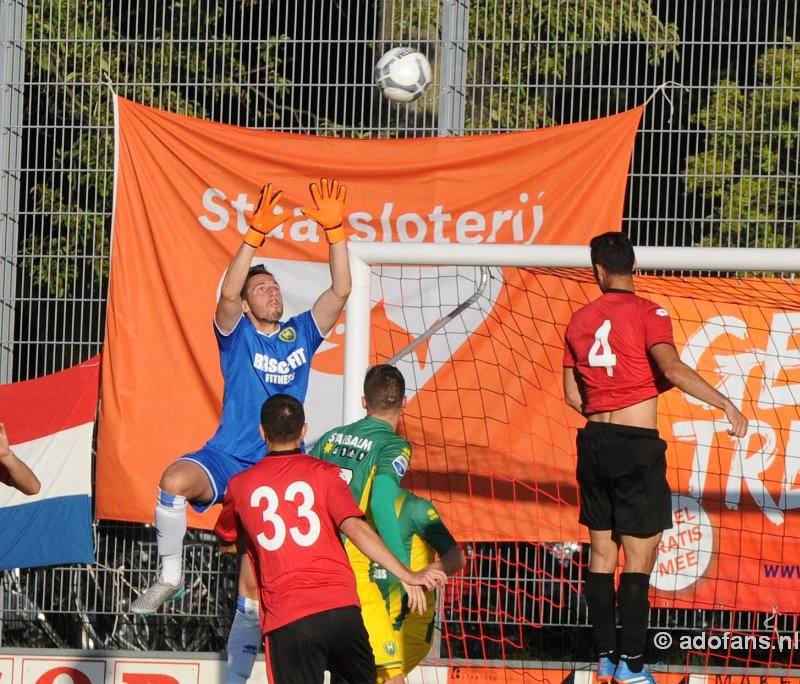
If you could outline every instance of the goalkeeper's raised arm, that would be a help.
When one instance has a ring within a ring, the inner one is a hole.
[[[257,249],[262,246],[267,236],[291,217],[291,211],[276,212],[283,192],[269,183],[261,188],[259,198],[242,245],[234,255],[222,283],[221,294],[215,314],[216,325],[223,334],[230,332],[237,324],[243,313],[248,316],[260,332],[270,334],[274,332],[283,313],[282,304],[278,310],[276,296],[267,303],[267,308],[253,309],[246,286],[249,279],[251,265]],[[313,206],[304,206],[301,210],[305,216],[317,222],[328,242],[331,286],[322,292],[312,307],[312,315],[323,337],[330,331],[344,308],[351,289],[351,279],[343,224],[346,189],[338,180],[322,178],[319,183],[309,185]],[[273,291],[277,285],[273,280]]]
[[[346,191],[346,187],[339,184],[339,180],[322,178],[319,184],[313,183],[309,186],[314,205],[302,207],[303,214],[315,221],[322,228],[329,246],[329,261],[331,277],[331,287],[323,292],[312,307],[312,313],[322,334],[326,335],[334,326],[345,305],[351,290],[351,277],[346,246],[346,238],[343,225]]]

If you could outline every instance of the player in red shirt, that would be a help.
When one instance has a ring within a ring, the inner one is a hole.
[[[403,582],[431,589],[446,583],[446,574],[433,568],[414,573],[394,557],[374,530],[367,524],[338,466],[300,453],[300,445],[306,430],[302,403],[287,394],[275,394],[262,406],[261,421],[268,448],[267,458],[231,478],[215,530],[226,552],[246,551],[254,569],[260,595],[262,632],[267,636],[265,648],[272,684],[321,684],[326,669],[353,684],[374,684],[377,677],[373,655],[362,619],[355,578],[342,543],[340,532],[348,537],[367,557],[382,565]]]
[[[590,244],[594,275],[603,295],[574,313],[567,327],[564,360],[564,390],[566,403],[587,418],[587,425],[577,432],[577,479],[580,490],[580,522],[589,528],[592,557],[584,586],[593,629],[593,642],[599,658],[597,682],[649,684],[655,681],[643,663],[649,610],[648,585],[662,531],[672,527],[671,493],[666,477],[666,445],[657,432],[657,396],[674,386],[709,405],[722,409],[731,425],[729,433],[741,438],[747,434],[748,421],[735,405],[681,361],[673,341],[669,312],[634,293],[635,254],[630,240],[623,233],[611,232],[594,237]],[[624,563],[616,595],[614,581],[621,545],[624,551]],[[620,625],[619,650],[616,643],[615,602],[618,606]]]
[[[15,488],[26,495],[34,495],[40,491],[41,485],[37,477],[25,463],[19,459],[10,447],[4,424],[0,422],[0,482],[4,484]]]

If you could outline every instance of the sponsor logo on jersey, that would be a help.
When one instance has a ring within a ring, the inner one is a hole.
[[[655,311],[656,316],[657,315],[663,317],[669,317],[669,312],[663,308],[660,308]]]
[[[437,512],[434,508],[429,508],[427,511],[427,516],[431,522],[439,519],[439,516]]]
[[[384,643],[383,648],[387,655],[392,656],[396,655],[397,649],[395,641],[388,641]]]
[[[373,447],[373,441],[367,438],[341,433],[332,433],[329,437],[324,449],[325,453],[329,453],[334,449],[334,445],[347,448],[338,450],[339,455],[350,457],[355,456],[355,451],[367,452]],[[350,454],[346,453],[349,448]],[[363,459],[363,453],[360,458]]]
[[[291,352],[285,359],[277,359],[264,354],[258,353],[254,354],[253,361],[253,367],[258,370],[264,372],[264,378],[265,382],[279,385],[289,385],[294,379],[296,370],[307,363],[307,359],[304,347],[300,347]]]
[[[407,472],[409,464],[408,459],[403,455],[398,455],[392,462],[392,464],[399,477],[403,477],[403,475]],[[408,451],[407,449],[403,449],[404,453]]]
[[[289,326],[280,331],[278,338],[283,341],[288,342],[294,342],[297,337],[296,332],[294,328]]]

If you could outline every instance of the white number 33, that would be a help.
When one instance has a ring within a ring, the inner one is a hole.
[[[308,528],[305,532],[295,526],[288,528],[288,533],[296,544],[304,547],[311,546],[319,536],[321,528],[320,519],[312,508],[315,499],[313,490],[309,484],[303,481],[296,481],[289,485],[284,494],[283,500],[288,503],[294,504],[295,512],[292,517],[303,519],[307,522],[302,526]],[[279,515],[280,500],[276,491],[269,486],[260,486],[252,492],[250,504],[254,508],[261,509],[263,522],[272,528],[272,537],[262,532],[257,535],[257,541],[265,550],[274,551],[278,549],[284,544],[287,534],[287,528],[283,518]],[[266,506],[261,505],[262,501],[266,501]]]
[[[613,370],[616,363],[616,356],[613,352],[608,339],[611,328],[611,321],[606,319],[600,327],[595,331],[595,341],[589,352],[588,357],[589,365],[593,367],[605,367],[609,377],[613,377]]]

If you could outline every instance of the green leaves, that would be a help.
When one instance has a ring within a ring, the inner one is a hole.
[[[154,4],[150,16],[137,11],[137,5],[110,8],[98,0],[31,0],[28,9],[27,77],[33,86],[26,95],[29,155],[38,154],[37,169],[28,172],[27,184],[34,212],[28,212],[23,227],[24,267],[30,271],[34,282],[59,297],[104,284],[108,273],[113,183],[113,109],[109,78],[120,94],[140,102],[195,117],[258,124],[274,114],[275,107],[265,88],[251,86],[252,81],[270,85],[270,95],[289,82],[277,75],[281,48],[290,38],[284,35],[263,41],[244,39],[257,4],[210,0],[184,0],[180,3]]]
[[[734,81],[723,80],[712,90],[707,104],[691,119],[706,129],[706,150],[688,159],[685,180],[687,191],[698,193],[710,208],[706,216],[711,222],[711,232],[703,240],[702,244],[715,246],[788,247],[800,245],[800,226],[794,218],[799,198],[798,183],[798,143],[800,139],[800,44],[785,48],[769,49],[757,61],[758,88],[744,88]]]

